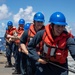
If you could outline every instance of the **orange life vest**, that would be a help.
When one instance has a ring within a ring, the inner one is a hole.
[[[22,35],[24,31],[24,29],[19,29],[18,27],[18,30],[16,32],[18,37],[21,38]],[[14,41],[16,42],[14,43],[19,44],[20,42],[20,40],[18,39]]]
[[[66,42],[67,40],[70,36],[70,34],[68,33],[63,32],[62,34],[54,39],[52,37],[51,33],[51,29],[50,25],[46,25],[45,27],[45,31],[43,37],[44,44],[44,48],[43,53],[47,60],[48,58],[49,60],[54,62],[58,62],[62,64],[66,62],[66,59],[68,55],[68,50],[66,46]]]
[[[34,28],[34,24],[32,24],[29,29],[28,32],[28,37],[26,45],[28,45],[28,43],[31,39],[32,41],[32,38],[35,36],[36,32]],[[39,55],[39,51],[41,54],[43,42],[41,41],[36,47],[36,49]],[[43,27],[41,30],[43,30],[45,28]]]
[[[14,31],[16,31],[16,27],[12,27],[12,28],[7,30],[6,33],[7,34],[8,34],[12,36],[13,36]],[[8,37],[7,39],[9,39]]]

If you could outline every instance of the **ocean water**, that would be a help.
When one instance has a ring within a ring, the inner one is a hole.
[[[5,51],[5,45],[6,41],[5,41],[4,37],[0,37],[0,51]]]

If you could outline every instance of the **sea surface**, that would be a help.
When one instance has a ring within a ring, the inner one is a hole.
[[[5,51],[5,48],[6,42],[4,38],[5,37],[0,37],[0,51]]]

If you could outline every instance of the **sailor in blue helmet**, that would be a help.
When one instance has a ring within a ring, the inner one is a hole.
[[[44,26],[44,21],[45,21],[45,19],[43,13],[40,12],[35,13],[34,17],[33,17],[33,23],[30,25],[30,27],[29,27],[29,24],[26,24],[26,29],[29,28],[28,30],[25,30],[25,31],[22,36],[20,41],[21,41],[21,47],[23,51],[23,55],[22,56],[23,56],[23,58],[25,58],[25,59],[22,60],[23,62],[24,63],[24,60],[26,60],[27,63],[27,65],[26,65],[26,74],[25,71],[23,71],[24,73],[23,75],[34,75],[36,70],[36,64],[35,64],[35,61],[31,59],[27,55],[28,50],[26,48],[29,42],[30,41],[32,40],[36,33],[41,30],[43,30],[45,26]],[[41,46],[40,46],[42,43],[41,44],[38,44],[38,46],[36,48],[37,48],[37,50],[40,53],[39,50],[41,51],[42,49],[41,49]],[[39,46],[40,46],[40,49]],[[24,64],[23,67],[24,67]],[[26,58],[27,57],[27,58]]]
[[[17,36],[16,40],[14,41],[15,43],[15,59],[16,57],[15,62],[15,71],[11,74],[21,74],[21,67],[23,66],[20,66],[21,62],[20,63],[21,53],[19,50],[20,36],[21,38],[21,36],[24,31],[25,20],[24,19],[20,19],[18,22],[18,27],[16,32]]]
[[[13,27],[13,22],[12,21],[8,21],[7,24],[5,35],[6,45],[6,53],[7,61],[7,65],[4,67],[12,67],[11,57],[13,50],[13,41],[9,40],[12,38],[8,37],[9,34],[9,36],[13,36],[13,34],[12,33],[14,28]]]
[[[39,62],[39,66],[38,67],[35,75],[68,75],[68,63],[67,58],[68,54],[68,50],[70,51],[71,55],[75,61],[75,44],[74,39],[71,34],[66,31],[64,31],[66,24],[67,26],[66,19],[63,13],[59,12],[54,12],[50,17],[49,22],[51,23],[45,26],[45,30],[42,30],[38,32],[35,36],[28,44],[28,48],[27,48],[29,52],[28,55],[30,58],[34,60]],[[42,41],[43,39],[43,47],[42,45],[43,49],[42,54],[40,56],[37,54],[36,47],[40,41]],[[67,69],[64,69],[65,68]]]
[[[32,23],[26,23],[24,26],[24,30],[28,30],[31,24]]]

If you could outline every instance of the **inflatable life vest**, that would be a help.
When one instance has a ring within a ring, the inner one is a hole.
[[[29,29],[28,32],[28,37],[26,45],[28,45],[28,43],[31,39],[32,41],[32,38],[35,36],[36,32],[34,28],[34,24],[32,24]],[[36,49],[39,55],[39,51],[41,54],[42,48],[42,44],[43,46],[42,40],[36,47]],[[43,27],[41,30],[43,30],[45,28]]]
[[[16,30],[16,27],[12,27],[12,28],[7,30],[6,33],[8,35],[14,36],[13,35],[13,34]],[[7,39],[9,39],[8,36]]]
[[[21,37],[24,31],[24,29],[19,29],[18,27],[18,31],[17,29],[16,33],[18,37],[18,38],[22,38]],[[18,39],[14,41],[16,42],[14,43],[19,44],[20,43],[20,39]]]
[[[51,60],[49,61],[57,62],[62,64],[66,62],[66,59],[68,55],[68,50],[66,46],[66,42],[67,40],[70,36],[70,34],[65,32],[64,32],[59,36],[54,39],[52,37],[51,33],[51,29],[50,25],[46,25],[48,26],[45,26],[45,31],[43,36],[44,46],[43,55],[44,53],[45,58]]]

